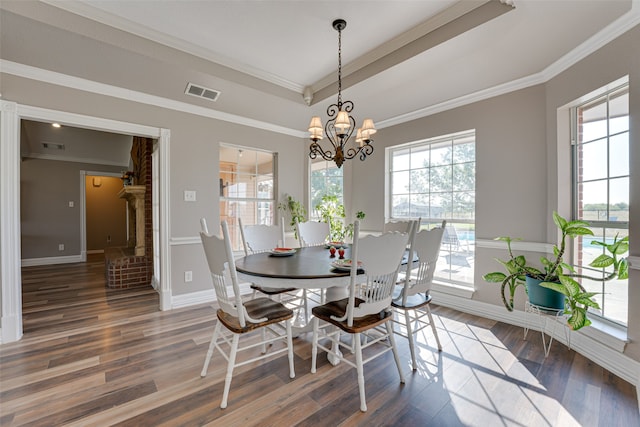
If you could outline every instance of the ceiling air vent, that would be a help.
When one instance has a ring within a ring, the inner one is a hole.
[[[54,149],[63,150],[65,149],[65,145],[60,143],[44,142],[42,144],[43,148],[48,149]]]
[[[216,101],[220,94],[220,92],[216,90],[211,89],[196,85],[192,83],[188,83],[188,84],[185,90],[185,94],[194,96],[212,101]]]

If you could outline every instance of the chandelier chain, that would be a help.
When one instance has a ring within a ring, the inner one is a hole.
[[[340,109],[342,104],[341,91],[341,29],[338,29],[338,83],[338,108]]]

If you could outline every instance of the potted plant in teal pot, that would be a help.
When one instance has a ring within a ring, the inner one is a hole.
[[[553,211],[553,219],[561,234],[559,245],[554,245],[552,258],[540,257],[542,268],[537,268],[528,264],[524,256],[514,254],[511,247],[512,237],[499,237],[495,239],[506,242],[509,256],[507,260],[496,259],[505,269],[507,273],[498,271],[485,274],[483,278],[486,282],[501,283],[501,293],[503,302],[508,311],[513,311],[514,294],[518,286],[525,286],[530,303],[540,307],[544,307],[554,310],[564,310],[570,329],[577,330],[592,323],[588,318],[588,308],[600,309],[599,304],[592,298],[598,293],[586,291],[577,279],[601,280],[608,281],[615,279],[628,280],[628,263],[625,255],[629,249],[628,236],[623,238],[614,237],[613,242],[591,241],[592,245],[603,247],[606,250],[588,265],[595,268],[603,268],[607,273],[606,277],[593,277],[576,273],[575,269],[563,261],[566,248],[567,238],[594,235],[585,221],[568,221]],[[506,293],[509,289],[508,298]]]

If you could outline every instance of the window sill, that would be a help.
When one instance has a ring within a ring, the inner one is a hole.
[[[438,293],[451,295],[463,298],[470,299],[472,298],[475,291],[472,287],[458,285],[450,283],[434,281],[432,285],[432,290]]]
[[[627,343],[629,342],[627,334],[627,328],[618,325],[614,325],[603,320],[591,316],[590,319],[592,322],[591,326],[580,330],[584,335],[605,345],[621,353],[623,353]]]

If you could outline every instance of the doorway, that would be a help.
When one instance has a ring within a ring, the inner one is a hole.
[[[158,222],[159,238],[159,277],[154,277],[153,282],[158,284],[157,289],[160,295],[160,310],[167,310],[171,308],[171,286],[169,280],[169,270],[170,248],[168,244],[168,221],[169,209],[168,186],[169,147],[170,131],[165,129],[34,107],[22,105],[2,100],[0,120],[0,169],[2,173],[0,184],[0,208],[2,215],[0,219],[1,252],[0,271],[2,288],[1,341],[5,343],[19,340],[23,334],[22,321],[21,277],[20,172],[20,121],[23,119],[48,122],[57,122],[65,125],[104,131],[138,135],[158,140],[157,149],[159,162],[157,170],[158,195],[159,203],[153,207],[158,210],[158,215],[154,215]]]

